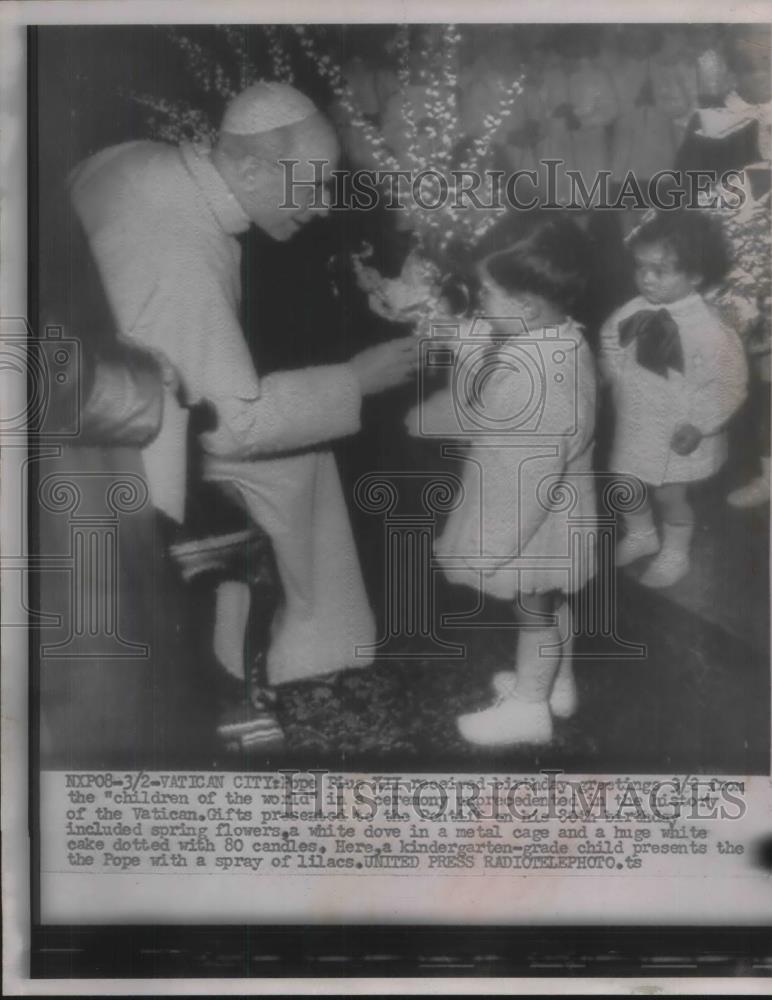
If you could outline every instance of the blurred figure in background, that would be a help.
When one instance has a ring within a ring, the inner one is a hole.
[[[647,26],[632,25],[621,37],[622,49],[611,75],[620,112],[612,131],[611,166],[615,183],[621,184],[631,171],[643,190],[654,175],[673,166],[679,142],[679,133],[675,123],[690,111],[689,96],[679,71],[679,62],[673,59],[672,44],[665,48],[661,31]],[[635,211],[625,213],[625,229],[629,231],[635,221]]]
[[[539,148],[543,133],[544,111],[542,89],[547,52],[537,39],[529,40],[519,50],[519,68],[523,75],[522,91],[516,98],[511,112],[503,128],[504,136],[502,151],[506,167],[512,171],[523,170],[538,171]]]
[[[542,137],[538,147],[539,159],[556,158],[565,162],[558,170],[557,200],[565,204],[571,199],[571,189],[564,170],[580,171],[586,186],[590,189],[598,172],[609,168],[607,126],[615,119],[618,108],[615,92],[608,72],[598,60],[600,41],[597,29],[578,31],[575,26],[556,35],[545,65],[540,93],[544,118]]]

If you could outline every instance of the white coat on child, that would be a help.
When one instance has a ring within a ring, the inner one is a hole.
[[[639,579],[642,585],[659,589],[672,586],[688,574],[695,519],[688,497],[688,484],[714,476],[727,457],[725,425],[744,399],[747,375],[743,351],[737,336],[723,325],[696,290],[717,281],[727,266],[723,234],[708,216],[685,210],[679,213],[656,213],[642,223],[631,242],[636,282],[641,295],[614,314],[601,332],[601,364],[612,389],[616,418],[615,438],[610,461],[611,471],[636,475],[653,489],[639,509],[625,514],[625,536],[616,549],[615,561],[620,568],[656,554]],[[651,498],[661,513],[661,537],[655,524]]]
[[[426,400],[422,411],[423,433],[462,438],[466,442],[461,501],[451,514],[434,549],[448,579],[502,599],[511,600],[519,593],[575,592],[596,572],[592,531],[596,503],[591,470],[595,416],[595,382],[593,358],[579,327],[571,318],[556,328],[535,331],[523,339],[512,337],[500,344],[492,365],[474,362],[480,372],[493,369],[488,378],[480,378],[480,393],[473,403],[461,399],[451,386]],[[571,561],[570,529],[585,536],[580,547],[585,557]],[[465,370],[463,354],[456,363],[460,374]],[[564,504],[567,495],[574,501]]]
[[[667,304],[666,309],[678,327],[684,361],[684,373],[669,368],[664,377],[640,365],[637,359],[637,343],[634,338],[623,348],[620,343],[619,324],[638,311],[660,308],[639,295],[613,314],[601,331],[601,366],[611,383],[615,413],[616,431],[610,462],[611,472],[633,474],[650,485],[693,482],[709,478],[720,469],[727,457],[727,435],[723,427],[745,398],[747,371],[743,348],[736,334],[722,325],[717,315],[696,291],[677,301]],[[679,455],[670,444],[676,428],[684,424],[693,424],[704,436],[689,455]]]
[[[540,223],[523,241],[482,261],[480,298],[496,336],[486,345],[465,340],[457,350],[451,388],[424,402],[422,430],[462,439],[459,456],[464,459],[462,487],[434,552],[449,580],[513,603],[513,616],[518,625],[514,670],[502,670],[491,679],[497,698],[491,707],[463,714],[456,720],[460,735],[468,742],[488,747],[552,741],[554,716],[568,718],[577,708],[577,695],[571,664],[573,633],[570,604],[557,596],[580,590],[595,572],[595,498],[591,465],[595,419],[595,380],[592,356],[569,310],[584,286],[587,246],[580,229],[565,219]]]

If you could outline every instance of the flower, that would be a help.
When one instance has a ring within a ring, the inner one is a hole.
[[[727,205],[727,192],[718,187],[710,193],[706,205],[717,199],[718,206],[706,209],[721,220],[725,236],[732,252],[732,266],[720,285],[711,291],[710,298],[724,320],[745,337],[751,334],[764,312],[764,304],[772,293],[772,237],[770,233],[770,193],[758,199],[753,199],[749,190],[745,191],[745,199],[739,206],[731,208]]]
[[[358,284],[368,295],[368,304],[374,313],[393,322],[417,322],[426,314],[430,313],[433,305],[437,304],[440,273],[436,265],[414,249],[406,259],[401,272],[397,278],[386,278],[375,268],[364,263],[373,255],[373,246],[366,244],[361,251],[352,255],[352,261]]]

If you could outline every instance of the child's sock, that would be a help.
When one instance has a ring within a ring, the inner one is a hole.
[[[624,515],[624,522],[626,529],[626,535],[616,548],[615,562],[618,567],[626,566],[639,559],[657,552],[660,546],[657,530],[654,522],[652,509],[649,505],[645,510]]]
[[[694,523],[674,524],[663,522],[663,540],[660,552],[640,578],[640,583],[650,588],[665,588],[673,585],[687,574],[690,566],[689,551],[694,529]]]

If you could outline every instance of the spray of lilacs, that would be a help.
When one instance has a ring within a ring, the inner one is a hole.
[[[772,315],[772,211],[769,192],[755,200],[748,189],[744,204],[730,209],[718,189],[708,200],[717,199],[718,206],[707,209],[720,220],[731,251],[732,264],[729,271],[720,285],[709,293],[708,298],[716,308],[724,321],[742,337],[750,354],[768,352],[770,345],[770,319]]]
[[[249,53],[244,28],[231,25],[221,25],[214,28],[228,56],[227,63],[209,48],[180,29],[171,28],[166,31],[166,36],[171,44],[182,56],[187,78],[200,98],[198,104],[182,98],[168,99],[144,92],[132,91],[124,93],[127,98],[145,110],[150,133],[156,138],[166,142],[201,141],[213,143],[216,138],[222,110],[229,100],[252,84],[270,75],[272,79],[291,80],[291,70],[289,61],[281,46],[276,44],[275,29],[267,30],[268,49],[273,68],[273,74],[261,73]],[[277,47],[281,55],[276,57]]]
[[[770,122],[771,104],[749,104],[734,91],[726,97],[723,108],[700,111],[701,131],[709,137],[721,137],[728,128],[731,133],[752,119],[756,119],[758,148],[762,161],[747,166],[738,177],[743,194],[741,204],[736,201],[737,189],[728,190],[719,182],[699,194],[702,208],[719,220],[731,252],[731,267],[721,284],[710,291],[708,297],[726,323],[738,332],[743,339],[749,354],[768,353],[770,348],[770,323],[772,319],[772,211],[769,191],[757,198],[753,193],[753,179],[769,175],[772,152],[772,126]],[[709,58],[707,65],[709,72],[718,74],[721,67]]]
[[[458,85],[458,53],[461,34],[456,24],[438,26],[439,37],[436,41],[428,37],[416,52],[411,53],[409,27],[398,27],[394,46],[397,62],[396,71],[404,123],[403,143],[399,152],[390,148],[382,133],[363,113],[340,65],[321,49],[318,37],[312,29],[299,25],[295,28],[303,50],[326,81],[352,128],[360,132],[369,150],[371,163],[383,171],[408,170],[416,177],[427,171],[447,177],[449,185],[448,195],[435,210],[422,208],[421,203],[437,201],[437,179],[430,173],[419,181],[420,197],[405,199],[411,226],[422,251],[440,258],[452,241],[462,239],[476,243],[499,219],[495,210],[476,212],[464,205],[464,198],[454,196],[451,173],[455,153],[466,137],[459,118],[456,93]],[[493,139],[510,114],[523,88],[523,79],[520,75],[503,94],[497,108],[485,115],[483,134],[475,139],[459,169],[483,172]],[[417,107],[411,97],[411,54],[421,67],[419,74],[424,94],[422,106]]]
[[[465,139],[457,107],[458,57],[461,34],[456,25],[441,25],[434,35],[426,31],[417,50],[411,52],[410,31],[406,25],[397,29],[394,45],[402,124],[400,149],[390,147],[381,131],[364,115],[340,66],[320,48],[318,36],[303,25],[296,28],[302,49],[326,81],[348,123],[366,143],[369,161],[380,171],[410,171],[417,184],[412,196],[404,200],[414,244],[397,278],[386,278],[372,265],[373,249],[367,245],[351,257],[355,276],[375,314],[394,321],[412,323],[418,335],[424,332],[428,319],[442,312],[443,267],[451,243],[475,244],[498,221],[500,213],[494,209],[474,210],[453,187],[453,168],[482,174],[493,140],[510,114],[523,89],[521,76],[502,94],[497,108],[485,115],[483,133],[475,139],[460,166],[453,161]],[[438,175],[449,183],[446,198],[438,187]],[[418,66],[418,79],[413,81],[413,66]],[[439,203],[437,208],[427,209],[422,205]]]

